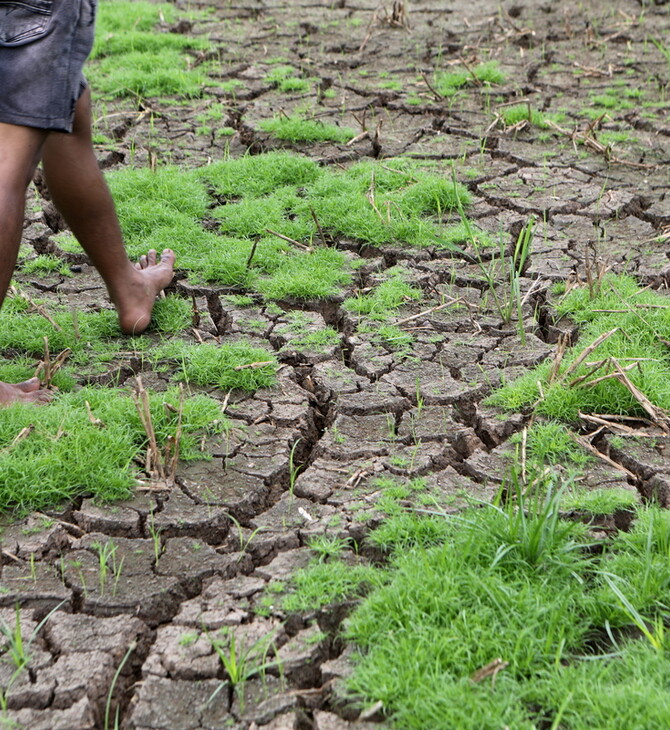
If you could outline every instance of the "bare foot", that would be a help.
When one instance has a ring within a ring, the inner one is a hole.
[[[134,275],[127,281],[123,291],[117,292],[114,301],[118,311],[120,327],[125,334],[134,335],[142,333],[149,325],[153,308],[157,295],[172,281],[174,274],[175,253],[168,248],[163,251],[158,262],[156,250],[151,249],[146,255],[141,257],[139,263],[134,266]]]
[[[0,407],[18,402],[25,403],[41,404],[49,402],[53,396],[49,391],[40,388],[40,381],[37,377],[17,384],[9,384],[0,382]]]

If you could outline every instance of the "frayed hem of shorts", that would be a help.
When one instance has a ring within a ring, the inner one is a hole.
[[[13,113],[6,113],[0,109],[0,123],[12,124],[13,125],[39,129],[50,132],[53,131],[71,133],[73,128],[73,124],[74,120],[54,119],[35,117]]]

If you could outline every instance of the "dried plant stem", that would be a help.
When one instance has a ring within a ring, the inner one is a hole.
[[[462,301],[462,298],[456,298],[442,304],[432,307],[417,314],[409,316],[394,323],[393,325],[397,327],[432,313],[439,311]]]
[[[618,331],[620,329],[617,327],[601,335],[582,351],[578,357],[574,360],[562,375],[562,379],[564,379],[578,368],[595,349]]]
[[[264,229],[268,233],[288,242],[308,252],[312,251],[311,247],[301,243],[298,241],[275,231],[268,228]]]

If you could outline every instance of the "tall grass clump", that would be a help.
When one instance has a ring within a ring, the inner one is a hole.
[[[560,518],[561,492],[550,479],[542,493],[529,497],[521,490],[504,506],[489,505],[451,516],[434,513],[426,518],[397,514],[372,534],[371,541],[390,552],[390,566],[347,621],[346,636],[358,647],[354,672],[347,684],[351,698],[366,706],[381,704],[391,727],[407,730],[472,730],[489,727],[586,729],[595,728],[663,727],[670,719],[670,708],[664,697],[670,654],[664,627],[668,620],[667,593],[669,580],[670,520],[658,507],[641,511],[631,534],[621,533],[602,552],[590,545],[586,526]]]

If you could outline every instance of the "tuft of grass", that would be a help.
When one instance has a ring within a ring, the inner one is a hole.
[[[155,53],[130,52],[121,56],[122,64],[117,55],[101,59],[98,63],[90,65],[88,73],[95,88],[102,95],[114,97],[136,96],[142,98],[165,96],[199,97],[208,78],[200,69],[189,69],[186,57],[178,51],[166,49]]]
[[[310,539],[307,546],[314,552],[317,557],[318,562],[327,562],[329,559],[342,557],[347,548],[348,544],[346,539],[333,536],[323,535],[318,535]]]
[[[501,114],[503,120],[506,126],[513,126],[522,121],[528,121],[531,125],[544,130],[550,128],[549,121],[560,122],[563,116],[559,114],[546,114],[539,111],[526,104],[519,104],[503,108]]]
[[[370,332],[372,342],[381,344],[392,351],[408,351],[414,341],[414,337],[410,333],[399,328],[393,325],[375,323],[374,325],[370,324],[363,324],[358,327],[358,332]]]
[[[527,450],[528,458],[539,465],[554,465],[561,464],[582,467],[593,461],[593,457],[582,449],[575,441],[573,435],[565,425],[556,421],[548,421],[544,422],[536,422],[527,432]]]
[[[176,296],[169,296],[160,299],[155,303],[152,315],[152,321],[155,326],[160,332],[168,334],[176,334],[191,326],[193,319],[193,315],[192,304],[186,300]]]
[[[280,300],[289,298],[306,299],[325,299],[337,293],[341,287],[350,281],[351,275],[345,268],[346,258],[343,253],[331,248],[321,248],[309,253],[293,254],[282,258],[271,276],[257,280],[257,290],[269,300]]]
[[[314,182],[321,174],[321,170],[312,159],[292,153],[274,151],[265,154],[215,162],[198,172],[213,188],[218,195],[236,198],[243,196],[259,197],[273,193],[276,189],[287,186],[303,186]]]
[[[498,63],[493,61],[476,65],[471,70],[461,69],[435,73],[434,86],[437,92],[445,97],[452,97],[460,88],[475,86],[483,84],[491,85],[504,83],[505,79],[505,75],[500,69]]]
[[[21,266],[21,270],[23,274],[34,274],[57,273],[66,276],[71,276],[71,272],[69,266],[63,261],[56,256],[48,255],[39,255],[33,259],[24,262]]]
[[[278,65],[273,67],[269,73],[265,76],[265,81],[274,85],[281,92],[304,92],[309,90],[311,85],[309,80],[300,77],[297,71],[293,66],[287,65]]]
[[[174,375],[176,379],[202,386],[216,386],[224,390],[237,389],[252,392],[258,389],[274,385],[277,366],[275,355],[265,350],[242,343],[229,344],[220,346],[207,343],[192,345],[176,340],[165,342],[154,349],[150,355],[156,365],[166,360],[177,367]]]
[[[419,300],[422,295],[422,290],[411,286],[406,280],[409,273],[398,266],[389,270],[390,277],[381,283],[370,292],[365,294],[360,294],[345,301],[344,306],[347,310],[374,320],[385,320],[394,311],[407,302]]]
[[[344,143],[355,137],[357,133],[353,129],[323,122],[304,118],[297,115],[290,116],[277,116],[271,119],[260,121],[259,127],[278,139],[294,142],[329,142]]]
[[[578,490],[565,494],[561,501],[561,508],[565,510],[573,510],[589,512],[595,515],[610,515],[621,510],[632,510],[637,506],[639,499],[637,495],[630,491],[622,488],[604,488],[591,490]]]
[[[350,565],[340,562],[316,562],[296,572],[291,581],[291,590],[284,598],[282,604],[285,611],[290,612],[310,611],[340,601],[349,600],[363,594],[371,586],[379,583],[379,573],[372,567],[365,565]]]

